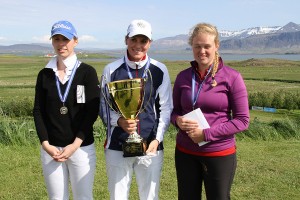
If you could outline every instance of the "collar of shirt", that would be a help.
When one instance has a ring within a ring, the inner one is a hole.
[[[77,57],[76,54],[73,55],[69,57],[62,61],[66,67],[66,71],[65,69],[66,74],[63,79],[62,84],[64,84],[69,80],[73,69],[76,63],[77,59]],[[45,68],[50,68],[54,71],[56,76],[58,76],[57,65],[57,57],[53,57],[48,63]],[[79,64],[80,66],[80,63]]]
[[[148,55],[146,54],[141,61],[136,62],[132,61],[129,60],[127,53],[125,55],[125,60],[128,66],[133,69],[136,69],[136,66],[138,66],[137,68],[139,69],[143,67],[147,62],[148,58]]]
[[[202,80],[203,81],[208,72],[209,69],[206,69],[204,73],[200,73],[198,69],[198,63],[196,61],[192,61],[190,62],[192,67],[193,67],[193,69],[199,77],[201,81]]]

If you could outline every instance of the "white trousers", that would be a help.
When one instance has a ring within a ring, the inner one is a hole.
[[[87,146],[81,147],[75,151],[73,155],[69,157],[67,161],[63,162],[56,162],[41,146],[41,157],[44,177],[48,193],[49,199],[52,200],[69,200],[69,179],[70,179],[73,196],[74,200],[93,200],[93,186],[94,178],[96,163],[96,156],[94,143]],[[57,148],[62,149],[61,146]]]
[[[153,156],[129,157],[123,157],[123,151],[118,151],[106,149],[105,152],[106,164],[106,168],[108,176],[108,186],[111,200],[129,200],[129,194],[133,173],[135,173],[136,181],[138,186],[139,196],[139,200],[155,200],[159,199],[158,194],[159,196],[160,179],[162,170],[163,158],[163,151],[157,151],[157,155]]]

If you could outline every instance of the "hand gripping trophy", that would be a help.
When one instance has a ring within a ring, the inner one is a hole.
[[[101,91],[105,100],[110,107],[110,108],[121,115],[126,119],[136,119],[139,113],[143,111],[142,107],[143,107],[145,95],[145,90],[144,90],[146,82],[147,82],[147,78],[135,78],[131,79],[120,80],[106,83],[105,82],[105,87],[101,89]],[[130,135],[122,146],[123,152],[123,156],[125,157],[144,156],[147,149],[147,144],[145,140],[136,132]],[[104,90],[108,90],[109,96],[108,98]],[[102,81],[100,82],[106,81],[104,76],[102,76]],[[152,85],[150,86],[151,90],[149,98],[150,98],[152,91]],[[150,77],[152,83],[152,76],[149,70]]]

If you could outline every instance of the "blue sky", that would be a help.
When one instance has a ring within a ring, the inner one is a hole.
[[[213,23],[220,30],[227,30],[236,31],[252,27],[265,26],[282,26],[290,22],[300,24],[300,4],[298,0],[212,0],[208,1],[194,0],[151,0],[147,1],[137,0],[56,0],[0,0],[0,45],[6,45],[30,43],[49,43],[50,29],[54,22],[61,20],[69,20],[76,27],[79,37],[79,43],[78,47],[84,48],[89,47],[112,49],[125,47],[124,38],[129,23],[134,19],[145,19],[151,23],[153,31],[153,40],[182,34],[187,34],[196,23],[203,22]]]

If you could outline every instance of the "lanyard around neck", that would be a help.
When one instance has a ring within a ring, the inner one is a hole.
[[[64,94],[63,96],[61,90],[59,80],[57,76],[55,76],[56,78],[56,84],[59,97],[62,103],[65,103],[66,100],[71,86],[71,84],[75,75],[76,69],[78,68],[79,62],[78,60],[77,60],[72,70],[71,76],[67,84],[67,87],[64,93]]]
[[[195,92],[196,78],[195,71],[193,71],[192,78],[192,101],[193,111],[195,107],[195,105],[199,96],[200,92],[202,89],[203,85],[206,80],[206,79],[210,73],[211,69],[212,69],[213,65],[211,65],[207,73],[204,78],[204,79],[201,83],[198,89],[196,96],[195,97]]]
[[[150,58],[148,58],[145,68],[143,74],[142,78],[148,77],[147,76],[147,70],[149,69],[150,63]],[[127,72],[130,79],[133,79],[132,72],[131,74],[129,66],[126,61],[125,56],[124,57],[124,62],[126,65]]]

